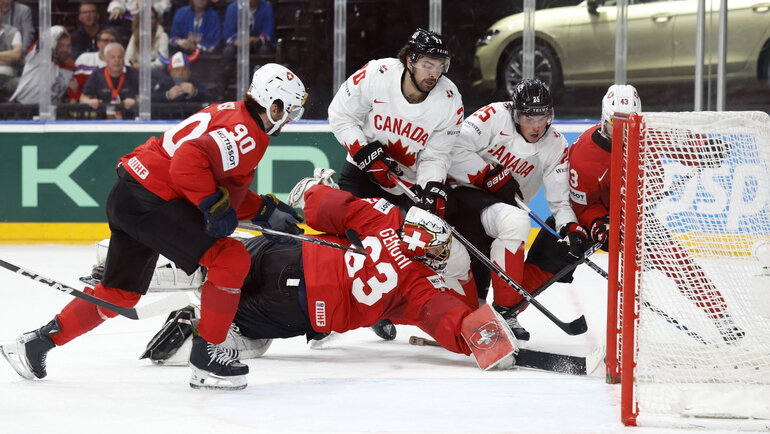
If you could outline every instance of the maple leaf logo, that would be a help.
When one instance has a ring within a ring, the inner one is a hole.
[[[410,167],[414,165],[416,161],[416,153],[410,151],[408,146],[404,146],[401,142],[401,139],[399,139],[394,142],[388,141],[386,147],[388,155],[406,167]]]

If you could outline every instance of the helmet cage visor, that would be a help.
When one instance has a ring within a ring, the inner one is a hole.
[[[414,68],[424,70],[428,72],[439,72],[443,74],[448,72],[450,64],[450,59],[447,57],[435,57],[424,55],[417,55],[410,58],[410,63]]]

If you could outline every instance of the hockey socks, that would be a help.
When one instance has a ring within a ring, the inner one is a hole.
[[[497,243],[497,239],[492,245],[491,254],[491,259],[512,279],[517,282],[521,283],[523,279],[524,267],[524,244],[522,241],[514,252],[502,243]],[[508,307],[512,306],[522,299],[523,297],[510,286],[503,281],[496,273],[492,273],[491,279],[491,283],[493,290],[494,301],[499,305]]]
[[[208,342],[215,344],[220,344],[226,339],[227,333],[235,315],[238,305],[241,292],[239,288],[229,288],[217,286],[210,281],[206,281],[202,287],[201,300],[201,318],[198,327],[198,332],[200,336]]]
[[[56,316],[61,327],[59,332],[51,335],[53,342],[58,346],[62,345],[100,325],[104,320],[117,316],[117,314],[79,298],[75,298],[63,308],[61,312]],[[134,307],[140,299],[140,294],[115,288],[110,288],[99,283],[93,288],[85,288],[84,292],[114,304],[125,307]]]

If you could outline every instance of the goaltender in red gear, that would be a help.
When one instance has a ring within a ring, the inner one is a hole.
[[[356,230],[366,251],[365,255],[307,242],[293,245],[277,244],[262,236],[242,240],[251,257],[251,266],[242,288],[243,293],[234,321],[241,337],[254,343],[242,345],[241,350],[257,345],[263,354],[266,346],[255,341],[306,335],[311,340],[332,332],[340,333],[374,324],[384,318],[392,318],[395,323],[417,325],[445,348],[456,353],[473,354],[481,370],[511,367],[517,342],[501,317],[487,305],[475,311],[451,294],[439,273],[450,254],[452,238],[450,229],[445,222],[424,209],[412,207],[404,218],[399,208],[382,198],[358,199],[348,192],[317,184],[304,193],[304,210],[309,227],[327,234],[311,236],[347,246],[349,242],[343,234],[349,229]],[[153,338],[148,350],[150,356],[164,345]],[[177,329],[172,321],[163,328]],[[165,364],[164,355],[155,360]],[[173,354],[166,347],[163,354]],[[177,347],[183,341],[177,338]]]
[[[249,190],[258,164],[265,152],[271,135],[277,135],[286,123],[300,118],[306,95],[304,85],[289,69],[276,64],[268,64],[256,71],[244,100],[213,105],[193,115],[167,131],[159,138],[153,137],[120,160],[117,169],[118,179],[107,200],[106,209],[111,235],[103,280],[92,289],[87,287],[86,292],[120,306],[133,307],[147,291],[160,253],[190,274],[201,265],[208,268],[208,281],[202,286],[200,319],[193,344],[191,386],[208,388],[204,381],[195,382],[196,367],[204,371],[197,377],[205,377],[210,373],[220,377],[238,377],[242,380],[234,388],[243,388],[248,367],[233,359],[215,358],[222,353],[217,346],[224,340],[237,308],[242,284],[249,269],[250,258],[243,244],[229,237],[240,220],[252,220],[264,226],[284,231],[302,231],[295,226],[299,218],[293,210],[270,195],[261,196]],[[40,329],[21,335],[17,341],[18,365],[11,364],[23,377],[46,377],[45,363],[47,351],[89,331],[116,314],[76,297],[48,324]],[[203,358],[196,364],[196,354]]]

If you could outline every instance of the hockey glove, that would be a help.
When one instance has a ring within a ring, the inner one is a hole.
[[[563,225],[560,231],[562,238],[559,242],[564,248],[568,254],[576,258],[581,257],[588,247],[587,242],[587,235],[585,229],[581,226],[574,222]]]
[[[397,185],[387,177],[388,170],[399,176],[403,175],[402,171],[395,160],[387,154],[385,150],[379,142],[372,142],[363,147],[355,153],[352,157],[355,163],[360,170],[368,172],[369,178],[374,182],[386,188],[392,188]]]
[[[204,198],[197,206],[203,214],[205,222],[204,230],[207,235],[217,238],[223,238],[228,236],[233,233],[238,224],[238,219],[235,211],[231,208],[228,189],[220,186],[215,193]]]
[[[498,197],[504,202],[515,206],[516,202],[515,197],[517,196],[523,200],[523,195],[520,189],[519,184],[515,179],[510,168],[506,168],[501,165],[499,165],[487,171],[483,178],[483,187],[491,193]]]
[[[262,195],[262,205],[257,213],[250,221],[255,224],[268,229],[285,232],[292,234],[302,234],[305,232],[296,225],[303,221],[302,217],[291,207],[277,199],[273,194]],[[263,234],[264,237],[273,242],[279,244],[294,244],[296,241],[292,238],[273,235]]]
[[[443,219],[445,214],[447,204],[449,197],[450,188],[445,184],[434,181],[431,181],[426,184],[425,188],[421,189],[418,196],[420,200],[417,206],[430,212],[438,216]]]
[[[594,219],[592,223],[590,232],[591,238],[594,243],[602,243],[600,248],[605,251],[608,251],[609,235],[609,216],[605,216]]]

